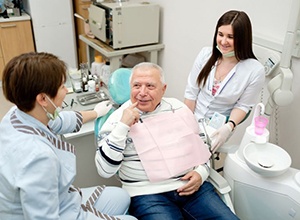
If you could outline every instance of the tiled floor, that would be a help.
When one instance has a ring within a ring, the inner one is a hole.
[[[13,105],[13,104],[6,100],[3,94],[2,88],[1,84],[3,83],[0,81],[0,121],[6,113]]]

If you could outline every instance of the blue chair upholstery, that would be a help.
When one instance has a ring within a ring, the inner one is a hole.
[[[119,68],[113,72],[109,80],[108,84],[108,88],[109,94],[113,102],[118,105],[121,105],[128,100],[129,100],[130,96],[130,86],[129,81],[131,74],[131,69],[127,68]],[[113,107],[107,114],[103,116],[96,119],[94,123],[94,131],[96,142],[97,144],[98,139],[98,135],[101,128],[107,119],[107,118],[117,109]]]
[[[129,79],[131,75],[131,69],[125,68],[120,68],[113,72],[113,73],[109,80],[108,84],[108,88],[110,95],[112,99],[116,104],[120,105],[129,100],[130,96],[130,88]]]

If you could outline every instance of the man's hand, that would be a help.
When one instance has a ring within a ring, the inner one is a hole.
[[[123,114],[121,119],[121,123],[122,122],[127,125],[130,126],[131,126],[136,123],[137,123],[140,117],[138,110],[137,111],[136,107],[138,103],[137,101],[136,103],[134,103],[130,106],[128,108],[124,109]]]
[[[200,174],[198,172],[194,171],[191,171],[186,174],[186,175],[181,178],[182,181],[189,181],[185,185],[177,189],[177,193],[178,192],[180,196],[185,196],[190,195],[197,191],[198,191],[202,184],[202,178]]]

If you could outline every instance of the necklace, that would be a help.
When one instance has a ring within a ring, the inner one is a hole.
[[[226,76],[227,76],[228,72],[226,72],[218,76],[217,75],[216,73],[215,78],[216,83],[221,83]]]
[[[234,67],[237,63],[237,61],[233,62],[225,63],[220,60],[219,59],[215,74],[215,80],[219,83],[221,83],[226,77]]]

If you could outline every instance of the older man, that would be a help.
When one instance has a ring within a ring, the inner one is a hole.
[[[167,86],[164,80],[162,69],[157,64],[147,63],[140,63],[133,68],[130,80],[131,93],[130,100],[125,103],[110,116],[103,126],[99,134],[100,138],[95,158],[99,175],[107,178],[117,174],[124,188],[129,192],[131,199],[130,213],[140,220],[153,220],[162,219],[166,220],[185,219],[236,219],[236,217],[214,191],[213,185],[206,181],[209,174],[208,164],[210,153],[198,135],[198,124],[193,114],[183,103],[176,99],[163,97]]]

